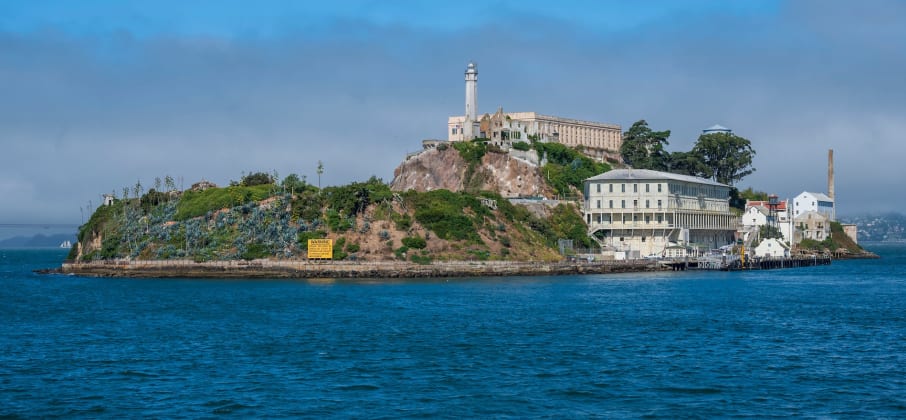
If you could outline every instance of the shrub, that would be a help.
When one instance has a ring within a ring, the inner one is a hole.
[[[512,145],[513,149],[523,151],[527,151],[531,149],[531,145],[528,143],[520,141],[516,142],[515,141]]]
[[[249,187],[254,186],[275,184],[276,180],[270,175],[266,173],[262,172],[255,172],[247,175],[243,177],[240,183],[241,186]]]
[[[407,237],[402,239],[402,244],[410,248],[417,249],[424,249],[427,244],[425,239],[419,236],[412,237]]]
[[[394,255],[399,259],[404,259],[404,255],[409,249],[405,246],[401,246],[401,247],[394,250]]]
[[[259,243],[254,243],[247,245],[246,250],[239,256],[245,260],[249,260],[265,258],[269,257],[271,253],[267,246],[263,244]]]
[[[411,261],[417,264],[423,265],[427,265],[432,263],[432,259],[430,256],[426,255],[419,255],[413,254],[410,258]]]
[[[348,244],[346,247],[346,252],[351,253],[355,253],[359,251],[361,246],[357,243],[351,243],[353,244]]]

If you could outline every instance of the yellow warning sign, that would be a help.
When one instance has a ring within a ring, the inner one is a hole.
[[[333,244],[331,239],[308,239],[308,259],[332,259]]]

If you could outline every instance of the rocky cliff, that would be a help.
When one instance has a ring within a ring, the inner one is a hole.
[[[554,193],[544,180],[539,167],[526,160],[515,158],[504,152],[486,152],[477,164],[470,168],[470,164],[454,148],[427,150],[406,160],[395,170],[391,188],[395,191],[413,190],[422,192],[443,189],[454,191],[475,191],[484,190],[497,192],[504,197],[552,197]]]

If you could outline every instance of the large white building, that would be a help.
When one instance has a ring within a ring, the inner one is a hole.
[[[835,221],[834,199],[822,193],[804,191],[793,199],[793,218],[796,218],[810,211],[816,212],[826,216],[828,220]]]
[[[695,255],[700,251],[717,248],[734,242],[738,219],[729,209],[729,186],[702,178],[642,169],[617,169],[586,179],[584,212],[590,235],[597,239],[607,251],[624,252],[628,255],[651,255],[672,256]],[[684,250],[677,254],[676,249]]]
[[[602,156],[610,152],[618,154],[622,141],[621,125],[571,119],[540,114],[533,112],[521,112],[505,113],[500,108],[493,114],[485,114],[481,116],[477,113],[477,66],[470,62],[465,72],[466,95],[465,115],[448,117],[448,141],[462,141],[477,138],[486,138],[499,145],[508,145],[516,140],[528,142],[531,138],[538,141],[559,143],[570,146],[583,146],[589,154],[597,154]]]

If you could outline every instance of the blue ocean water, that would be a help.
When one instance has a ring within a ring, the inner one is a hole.
[[[906,417],[906,246],[881,245],[871,248],[884,259],[836,262],[830,266],[755,272],[699,272],[479,279],[338,281],[117,279],[35,275],[31,269],[58,266],[65,251],[0,251],[0,417],[343,417],[749,417],[788,416],[847,417]]]

